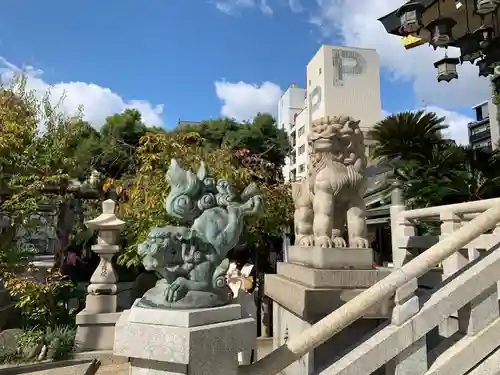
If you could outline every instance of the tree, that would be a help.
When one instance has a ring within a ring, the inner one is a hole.
[[[248,150],[250,154],[269,162],[268,167],[273,167],[273,178],[276,179],[281,175],[281,169],[285,162],[285,157],[289,154],[290,147],[288,138],[284,130],[277,127],[274,118],[268,114],[259,114],[250,122],[239,123],[232,119],[224,118],[206,121],[178,129],[176,131],[185,133],[194,132],[198,133],[204,140],[204,147],[210,150],[219,148],[226,147],[232,150]]]
[[[412,206],[421,207],[456,203],[497,197],[500,193],[500,161],[498,152],[485,149],[474,149],[469,146],[459,146],[452,144],[442,146],[434,146],[430,154],[412,160],[400,161],[396,163],[400,177],[405,183],[405,192]]]
[[[5,234],[9,234],[0,245],[0,252],[13,253],[20,244],[19,238],[31,232],[33,228],[39,225],[38,213],[40,206],[54,207],[58,211],[61,225],[57,231],[56,258],[62,260],[64,250],[69,242],[73,217],[71,203],[74,193],[68,189],[74,177],[84,179],[92,167],[92,157],[98,148],[98,133],[81,119],[81,110],[73,117],[64,116],[59,109],[60,102],[52,107],[49,92],[42,98],[37,97],[33,91],[27,90],[24,77],[20,76],[0,90],[0,121],[3,125],[0,129],[0,179],[3,189],[2,212],[9,220],[9,227]],[[26,246],[31,241],[24,241]]]
[[[372,157],[384,161],[390,161],[398,158],[404,160],[410,159],[416,155],[421,155],[427,151],[432,149],[433,146],[442,144],[444,140],[441,132],[449,126],[444,124],[446,118],[438,116],[432,112],[426,112],[422,110],[414,112],[403,112],[391,115],[387,117],[375,125],[368,133],[368,137],[376,142],[372,152]]]
[[[395,175],[402,181],[406,197],[411,207],[423,207],[456,203],[467,201],[496,197],[500,194],[500,161],[498,152],[493,152],[486,149],[474,149],[470,147],[458,146],[454,141],[444,138],[441,133],[446,127],[444,118],[439,118],[435,113],[419,111],[414,113],[408,112],[392,115],[381,121],[370,131],[369,136],[376,141],[373,154],[381,163],[388,164],[394,168]]]
[[[109,177],[115,179],[129,174],[133,174],[136,163],[136,149],[139,145],[141,138],[148,132],[158,133],[165,132],[162,128],[155,127],[150,128],[145,125],[139,111],[135,109],[127,109],[123,112],[108,117],[100,132],[100,150],[99,155],[93,162],[95,166],[100,172]]]
[[[140,163],[133,180],[133,185],[128,193],[128,199],[119,205],[120,214],[129,220],[125,235],[126,241],[126,248],[119,259],[120,263],[130,266],[138,264],[137,245],[145,239],[151,228],[171,224],[179,224],[166,215],[163,203],[170,189],[164,176],[172,158],[178,159],[186,168],[197,169],[202,159],[206,162],[209,169],[214,176],[231,180],[237,189],[242,189],[250,182],[256,180],[262,181],[269,180],[265,161],[247,168],[236,152],[227,147],[214,148],[211,152],[206,149],[207,141],[197,133],[174,132],[169,134],[159,134],[149,133],[144,136],[137,151],[137,158]],[[245,231],[243,241],[247,241],[257,250],[268,251],[273,238],[280,237],[282,226],[292,226],[293,207],[289,185],[266,183],[259,183],[265,204],[264,216],[251,220]]]

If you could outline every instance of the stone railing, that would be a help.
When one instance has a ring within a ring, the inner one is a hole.
[[[253,364],[239,368],[240,375],[275,375],[365,315],[370,308],[386,298],[393,296],[395,304],[389,324],[357,345],[348,353],[320,373],[326,375],[339,374],[368,375],[385,366],[387,373],[420,375],[441,374],[461,375],[473,369],[472,374],[487,373],[497,374],[500,367],[500,353],[495,351],[500,344],[500,321],[498,305],[497,283],[500,278],[500,254],[499,241],[485,233],[497,227],[500,220],[500,199],[430,209],[405,211],[404,207],[393,207],[391,214],[399,219],[393,224],[400,235],[396,235],[393,241],[397,258],[394,271],[297,336],[292,338],[272,353]],[[416,236],[408,230],[411,217],[438,216],[442,221],[440,241],[410,260],[406,255],[408,239]],[[455,267],[455,272],[445,276],[446,280],[426,296],[417,297],[417,279],[442,263],[444,269],[449,262]],[[427,334],[436,327],[442,325],[457,311],[457,329],[451,340],[444,340],[435,348],[427,348]],[[463,219],[457,224],[457,217],[479,213],[476,217]],[[399,251],[401,247],[405,250],[404,256]],[[461,249],[468,249],[466,257]],[[399,193],[396,189],[395,204]]]
[[[412,258],[460,228],[463,224],[468,222],[479,214],[496,205],[500,204],[500,198],[424,208],[420,209],[407,210],[402,200],[400,188],[396,184],[392,193],[392,201],[390,213],[391,219],[392,250],[394,267],[398,268]],[[449,276],[458,270],[467,262],[466,257],[474,257],[475,249],[488,249],[497,244],[500,238],[500,226],[497,226],[492,232],[483,234],[469,243],[463,248],[469,253],[459,252],[442,264],[444,277]],[[440,235],[433,236],[417,235],[416,225],[420,223],[433,223],[440,226]]]

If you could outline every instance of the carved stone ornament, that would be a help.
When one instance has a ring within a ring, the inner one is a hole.
[[[225,254],[238,243],[243,229],[245,216],[260,214],[264,205],[256,185],[252,183],[240,194],[235,191],[229,181],[216,179],[210,176],[203,161],[196,174],[181,167],[173,158],[166,177],[172,189],[166,199],[165,206],[167,214],[185,223],[193,223],[189,226],[169,226],[152,229],[144,242],[139,245],[138,252],[143,258],[143,264],[146,270],[155,271],[161,278],[153,289],[148,290],[138,304],[142,307],[184,309],[215,307],[229,303],[230,299],[226,283],[226,274],[229,264]]]
[[[313,121],[309,135],[310,154],[308,169],[308,176],[300,182],[292,184],[292,192],[295,205],[294,221],[295,225],[295,245],[304,246],[316,246],[326,248],[346,248],[347,244],[343,237],[346,220],[348,229],[349,247],[354,248],[369,248],[369,242],[366,235],[366,210],[363,198],[366,188],[366,159],[363,133],[359,127],[359,122],[348,116],[326,117]]]

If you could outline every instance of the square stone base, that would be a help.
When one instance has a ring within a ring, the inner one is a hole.
[[[373,249],[349,248],[326,248],[316,247],[290,246],[288,250],[288,259],[289,263],[297,264],[320,269],[372,269],[375,259],[375,254]]]
[[[317,321],[330,313],[388,275],[390,270],[335,270],[317,269],[289,263],[278,263],[277,274],[265,274],[265,295],[306,321]],[[376,319],[390,317],[393,305],[392,298],[388,298],[371,308],[364,318]]]
[[[99,314],[93,313],[84,310],[77,314],[76,319],[77,328],[76,337],[77,352],[97,351],[106,350],[112,350],[115,330],[115,325],[122,313],[103,313]]]
[[[391,270],[363,269],[319,269],[291,263],[278,263],[277,274],[273,275],[265,275],[265,294],[273,300],[273,348],[276,349],[292,338],[296,337],[315,323],[388,275]],[[283,375],[303,375],[316,374],[322,371],[348,352],[355,345],[368,335],[373,334],[377,327],[385,321],[391,315],[393,304],[393,299],[389,298],[382,301],[368,310],[365,316],[344,329],[329,340],[282,371]],[[322,262],[331,266],[334,263]]]
[[[286,368],[280,373],[283,375],[306,375],[317,374],[328,367],[347,353],[352,349],[352,345],[358,343],[370,333],[375,331],[380,324],[382,324],[383,320],[369,319],[361,319],[347,327],[330,339]],[[274,302],[273,307],[274,320],[273,325],[273,349],[275,350],[286,343],[290,339],[299,335],[304,331],[312,326],[313,322],[307,321],[303,319],[279,304]]]
[[[130,357],[130,375],[170,375],[174,374],[211,375],[236,374],[238,365],[237,360],[237,352],[254,349],[256,337],[256,321],[251,318],[241,319],[241,309],[239,305],[233,305],[210,309],[180,310],[142,309],[134,305],[131,310],[127,310],[122,314],[115,326],[114,355]],[[204,324],[204,320],[211,323]]]

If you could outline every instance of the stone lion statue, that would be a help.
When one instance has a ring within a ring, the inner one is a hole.
[[[366,179],[365,172],[367,163],[364,144],[364,137],[359,127],[359,122],[348,116],[323,117],[313,122],[308,136],[310,151],[307,177],[300,182],[292,184],[292,193],[295,205],[295,245],[304,246],[334,247],[339,248],[348,246],[343,237],[346,220],[348,229],[349,247],[356,248],[369,248],[369,242],[366,237],[366,210],[363,198],[366,188]]]

